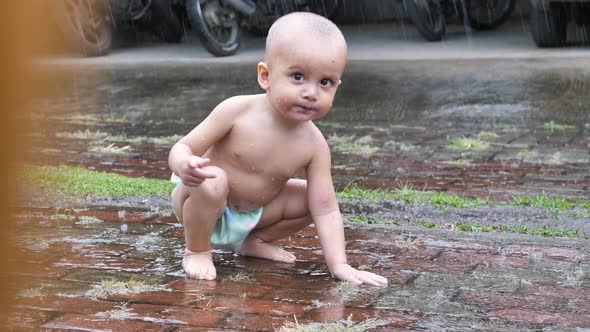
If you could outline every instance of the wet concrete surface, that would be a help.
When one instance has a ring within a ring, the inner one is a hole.
[[[388,287],[352,286],[329,278],[313,226],[279,243],[299,258],[294,265],[242,257],[221,249],[214,254],[220,276],[214,283],[187,279],[180,268],[184,234],[172,214],[165,196],[133,199],[85,199],[74,203],[36,198],[15,201],[13,212],[16,225],[11,243],[21,258],[10,275],[2,277],[17,294],[7,328],[17,330],[33,329],[142,331],[275,330],[295,321],[301,324],[337,321],[372,322],[374,331],[580,331],[590,328],[590,243],[583,239],[547,238],[507,233],[459,232],[452,229],[418,227],[418,221],[430,221],[442,225],[460,222],[566,226],[588,231],[588,212],[554,214],[544,209],[501,206],[445,210],[393,201],[368,202],[340,200],[345,219],[360,215],[390,221],[384,225],[360,225],[347,221],[347,252],[351,265],[387,276]],[[514,195],[543,193],[590,200],[590,119],[589,104],[590,58],[566,56],[469,59],[454,57],[442,61],[398,59],[365,61],[361,58],[351,59],[332,112],[318,123],[333,148],[333,176],[339,190],[351,183],[372,188],[394,189],[401,184],[504,202]],[[239,60],[140,62],[63,62],[38,67],[40,82],[55,88],[32,103],[33,112],[26,115],[32,128],[26,162],[34,164],[64,164],[129,175],[168,179],[166,160],[171,145],[207,115],[215,105],[230,95],[260,92],[255,85],[255,60],[246,57]],[[459,149],[452,145],[453,139],[466,137],[486,143],[484,149]]]

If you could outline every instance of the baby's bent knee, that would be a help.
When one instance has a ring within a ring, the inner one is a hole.
[[[227,197],[229,189],[228,178],[226,173],[221,168],[214,166],[207,166],[202,169],[210,173],[216,174],[214,178],[209,178],[205,179],[202,183],[196,186],[192,187],[186,187],[190,195],[198,195],[201,199],[206,200],[214,201],[221,200],[225,200]]]

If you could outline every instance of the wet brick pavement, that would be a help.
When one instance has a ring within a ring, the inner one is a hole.
[[[17,294],[6,328],[16,330],[143,331],[276,330],[288,323],[319,323],[350,319],[356,322],[374,322],[374,331],[584,331],[590,328],[590,242],[582,239],[545,238],[505,233],[464,233],[451,230],[405,226],[348,224],[346,231],[348,255],[351,265],[385,275],[389,280],[387,288],[355,287],[329,278],[312,226],[280,243],[299,258],[294,266],[238,256],[229,251],[216,251],[219,279],[211,282],[187,279],[180,269],[184,234],[167,206],[149,206],[149,201],[124,206],[115,201],[81,207],[48,205],[35,200],[16,203],[12,212],[16,225],[11,243],[20,258],[10,275],[1,277]],[[587,58],[565,59],[486,60],[424,61],[370,62],[352,61],[332,114],[319,124],[333,148],[335,182],[340,189],[351,182],[370,187],[393,188],[406,182],[420,188],[487,197],[498,201],[529,192],[590,199],[588,91],[590,64]],[[54,94],[38,99],[30,116],[32,149],[27,152],[26,161],[35,164],[65,164],[129,175],[165,179],[169,176],[165,158],[172,143],[204,117],[213,106],[229,95],[255,92],[253,63],[209,63],[198,66],[180,63],[130,64],[40,68],[38,77],[47,82],[56,82]],[[460,151],[448,147],[453,137],[477,137],[490,143],[483,151]],[[122,154],[108,148],[109,144],[128,148]]]
[[[12,274],[11,282],[17,294],[8,327],[16,330],[35,329],[141,331],[262,330],[273,331],[290,322],[306,323],[351,320],[357,322],[378,319],[376,331],[403,330],[572,331],[590,327],[590,247],[587,242],[561,239],[538,239],[507,234],[463,234],[450,231],[429,231],[418,228],[353,227],[346,230],[348,257],[352,265],[384,275],[391,283],[386,287],[354,286],[329,279],[313,226],[279,243],[298,256],[297,262],[293,265],[238,256],[228,251],[216,251],[215,259],[219,267],[217,281],[199,281],[185,278],[180,267],[183,244],[183,231],[169,213],[137,208],[93,208],[77,210],[25,207],[14,211],[19,227],[13,238],[23,259]],[[105,281],[136,283],[139,288],[109,286]]]

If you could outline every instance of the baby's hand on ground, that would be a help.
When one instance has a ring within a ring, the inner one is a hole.
[[[367,271],[360,271],[354,268],[347,264],[339,264],[332,268],[332,274],[334,278],[344,281],[348,281],[358,285],[365,283],[370,285],[377,286],[382,286],[387,285],[388,282],[386,278]]]
[[[214,178],[215,174],[202,169],[204,167],[210,165],[211,162],[209,158],[202,158],[195,156],[190,156],[187,160],[184,167],[180,170],[180,174],[178,174],[184,184],[188,186],[197,186],[202,183],[205,179],[210,178]]]

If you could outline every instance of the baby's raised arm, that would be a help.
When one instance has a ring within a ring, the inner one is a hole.
[[[350,266],[347,262],[345,248],[344,227],[334,191],[331,174],[331,161],[329,148],[327,143],[323,138],[317,143],[318,148],[307,170],[308,184],[308,203],[326,261],[331,274],[334,278],[359,284],[365,283],[377,286],[387,284],[387,279],[370,272],[360,271]]]
[[[210,160],[206,158],[201,158],[209,148],[222,138],[232,129],[234,121],[243,103],[239,97],[233,97],[224,101],[220,104],[198,125],[190,132],[176,143],[172,148],[170,152],[168,161],[170,169],[179,176],[184,184],[190,186],[195,186],[201,183],[204,179],[214,177],[215,175],[204,170],[201,168],[210,164]]]

